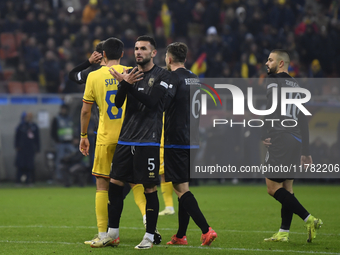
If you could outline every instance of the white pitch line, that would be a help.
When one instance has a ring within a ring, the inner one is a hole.
[[[0,228],[54,228],[59,229],[57,228],[63,229],[61,228],[68,229],[78,228],[83,229],[97,229],[97,227],[95,226],[53,226],[33,225],[29,225],[25,226],[0,226]],[[226,232],[245,233],[249,232],[252,233],[273,233],[276,231],[266,231],[246,230],[240,230],[220,229],[214,229],[215,231],[220,232]],[[125,227],[123,226],[119,228],[122,229],[141,230],[145,230],[145,228],[141,227]],[[330,233],[323,233],[318,232],[318,235],[329,236],[340,236],[340,233],[336,234]],[[177,231],[177,229],[173,228],[158,228],[159,230],[166,231]],[[290,232],[291,234],[306,235],[306,232]],[[196,228],[194,229],[188,229],[188,231],[200,231],[200,229]]]
[[[267,252],[274,253],[272,252],[283,253],[291,253],[312,254],[337,255],[339,255],[340,253],[326,252],[309,251],[287,250],[272,250],[258,249],[236,248],[231,248],[215,247],[211,247],[189,246],[185,245],[181,246],[175,246],[175,245],[170,248],[177,248],[184,249],[182,248],[190,249],[211,250],[232,251],[258,252]],[[28,244],[48,244],[79,245],[83,245],[82,243],[74,242],[75,243],[68,242],[64,242],[42,241],[22,241],[4,240],[0,240],[0,243],[7,243]],[[171,246],[168,245],[156,245],[153,247],[158,247],[163,248]],[[119,244],[119,246],[128,247],[133,247],[132,245],[124,244]]]

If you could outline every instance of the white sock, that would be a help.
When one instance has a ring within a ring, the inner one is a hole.
[[[279,231],[280,232],[288,232],[289,234],[289,230],[285,230],[280,228]]]
[[[115,239],[119,237],[119,228],[109,228],[108,231],[108,236],[111,238]]]
[[[151,233],[146,232],[143,238],[144,240],[144,238],[148,238],[149,240],[153,242],[154,240],[154,234],[149,234]]]
[[[174,211],[174,207],[170,206],[167,206],[166,209],[168,209],[172,211]]]
[[[106,237],[107,236],[107,232],[99,232],[98,235],[99,238],[101,239]]]
[[[304,222],[307,222],[308,218],[312,215],[310,213],[304,220]]]

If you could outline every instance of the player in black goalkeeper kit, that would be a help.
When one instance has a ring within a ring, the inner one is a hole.
[[[198,96],[199,92],[200,82],[197,76],[183,66],[186,59],[187,47],[184,43],[177,42],[168,45],[165,59],[168,70],[172,71],[172,80],[173,88],[176,92],[174,97],[165,111],[164,136],[164,142],[165,182],[171,181],[178,198],[178,212],[179,228],[177,234],[172,236],[172,239],[167,244],[187,245],[186,232],[190,217],[191,216],[194,221],[200,228],[202,232],[201,241],[203,245],[210,245],[217,236],[216,232],[210,227],[201,211],[195,198],[189,189],[190,169],[190,162],[194,157],[189,154],[196,154],[192,151],[199,147],[199,108],[192,109],[192,106],[197,106],[191,104],[190,99]]]
[[[106,64],[102,55],[103,55],[103,45],[105,41],[100,41],[96,46],[95,50],[91,55],[89,59],[75,67],[70,71],[69,75],[69,79],[79,84],[80,85],[85,84],[88,76],[90,72],[95,71],[106,65]],[[97,133],[97,128],[98,128],[97,124],[99,121],[99,111],[98,111],[96,103],[94,101],[93,114],[96,125],[95,128],[95,133]]]
[[[273,50],[270,54],[266,63],[267,71],[269,75],[267,81],[267,110],[272,106],[272,95],[276,90],[278,94],[278,107],[273,113],[266,117],[266,119],[276,119],[281,121],[265,122],[266,124],[263,128],[263,132],[262,137],[263,143],[268,149],[265,161],[267,166],[288,166],[292,165],[299,166],[305,166],[312,163],[312,158],[309,152],[309,136],[308,123],[305,115],[293,104],[287,104],[286,112],[285,116],[281,115],[281,94],[280,92],[282,87],[299,87],[298,82],[288,74],[288,68],[290,61],[288,53],[283,50]],[[282,222],[279,231],[269,238],[263,239],[266,241],[272,241],[287,242],[289,239],[289,231],[292,219],[294,213],[304,220],[308,235],[307,242],[311,242],[316,236],[316,230],[323,224],[321,220],[314,217],[302,206],[294,195],[293,190],[293,179],[278,179],[266,178],[267,192],[282,204],[281,213]],[[287,93],[291,99],[301,98],[301,93]],[[285,127],[281,124],[283,120]],[[294,125],[297,121],[298,125]]]
[[[108,236],[115,240],[119,237],[119,222],[123,206],[122,194],[124,182],[139,184],[143,184],[146,200],[146,232],[141,243],[134,248],[139,249],[147,249],[152,247],[154,241],[154,237],[159,211],[159,203],[157,193],[157,185],[159,184],[160,144],[163,123],[162,120],[166,100],[170,93],[170,73],[166,70],[154,64],[153,59],[156,55],[156,45],[154,39],[148,36],[142,36],[137,39],[135,46],[135,56],[139,71],[135,72],[137,68],[134,68],[128,75],[127,72],[121,74],[112,69],[111,73],[120,83],[118,91],[115,99],[115,103],[118,108],[122,107],[126,98],[126,107],[125,118],[122,127],[117,147],[114,155],[112,168],[110,176],[111,178],[109,190],[109,225]],[[143,71],[143,77],[135,83],[131,82],[133,76],[137,76]]]

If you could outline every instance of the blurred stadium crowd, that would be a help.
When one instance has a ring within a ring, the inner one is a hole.
[[[68,79],[68,73],[72,68],[88,58],[98,42],[112,36],[119,38],[125,43],[125,56],[121,62],[126,65],[134,65],[133,49],[135,40],[140,35],[149,34],[154,36],[158,44],[159,53],[155,62],[164,65],[164,49],[169,42],[182,41],[187,43],[190,49],[186,66],[201,76],[210,77],[263,77],[267,74],[264,65],[270,51],[275,48],[284,48],[291,52],[291,60],[290,74],[295,77],[340,77],[340,21],[338,17],[339,1],[323,0],[195,0],[119,0],[115,1],[105,0],[21,0],[11,1],[1,0],[0,5],[0,29],[1,33],[0,64],[0,81],[35,81],[40,92],[55,93],[75,93],[82,92],[83,87],[77,85]],[[338,87],[335,85],[325,88],[320,87],[311,92],[315,95],[340,94]],[[5,82],[1,82],[0,94],[12,91]]]

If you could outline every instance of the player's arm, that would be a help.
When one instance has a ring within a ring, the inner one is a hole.
[[[132,95],[139,101],[147,107],[151,109],[155,107],[158,103],[159,101],[164,95],[167,92],[168,86],[167,82],[161,81],[159,85],[155,84],[150,94],[149,95],[144,93],[140,92],[136,89],[130,84],[128,86],[128,90],[131,95]]]
[[[301,164],[305,169],[307,166],[307,164],[311,164],[312,162],[312,158],[310,154],[309,147],[309,134],[308,121],[306,115],[304,115],[300,110],[298,118],[298,123],[300,130],[302,141],[302,148],[301,155],[302,153],[301,160]]]
[[[90,121],[92,104],[91,104],[84,102],[81,110],[81,115],[80,119],[81,125],[81,138],[79,146],[79,149],[82,154],[86,156],[89,155],[89,147],[90,145],[87,137],[87,133],[89,122]]]
[[[169,83],[169,87],[167,93],[167,97],[165,101],[164,111],[165,110],[168,108],[176,94],[177,90],[177,86],[178,87],[180,83],[180,79],[179,78],[175,73],[171,73],[171,79]]]
[[[80,119],[81,129],[79,149],[82,154],[86,156],[89,155],[89,149],[90,145],[87,136],[87,132],[90,119],[91,115],[91,111],[92,105],[95,100],[94,93],[93,94],[94,78],[93,73],[89,73],[91,74],[89,75],[86,83],[85,90],[83,98],[83,106],[82,106]]]
[[[99,53],[95,51],[94,51],[90,57],[89,59],[72,69],[69,74],[69,79],[79,84],[83,84],[86,83],[86,79],[90,71],[93,71],[89,69],[88,69],[92,64],[99,63],[102,57],[103,56]]]
[[[166,93],[169,86],[166,82],[162,80],[158,83],[154,85],[150,94],[149,95],[138,91],[137,89],[132,86],[132,83],[142,79],[140,71],[135,72],[136,70],[136,66],[128,75],[124,69],[124,74],[120,74],[116,72],[113,74],[111,73],[117,80],[121,82],[121,86],[127,88],[129,93],[132,95],[139,101],[147,107],[151,109],[152,108],[153,108],[157,105],[159,101],[164,95]],[[164,80],[168,81],[168,77],[161,77],[165,79]]]
[[[128,90],[129,86],[134,83],[138,81],[143,79],[143,74],[141,71],[137,71],[137,67],[134,67],[130,73],[128,73],[128,70],[124,69],[123,73],[118,72],[113,68],[112,67],[109,71],[114,78],[119,81],[118,90],[115,99],[115,104],[117,108],[121,108],[124,103]]]

